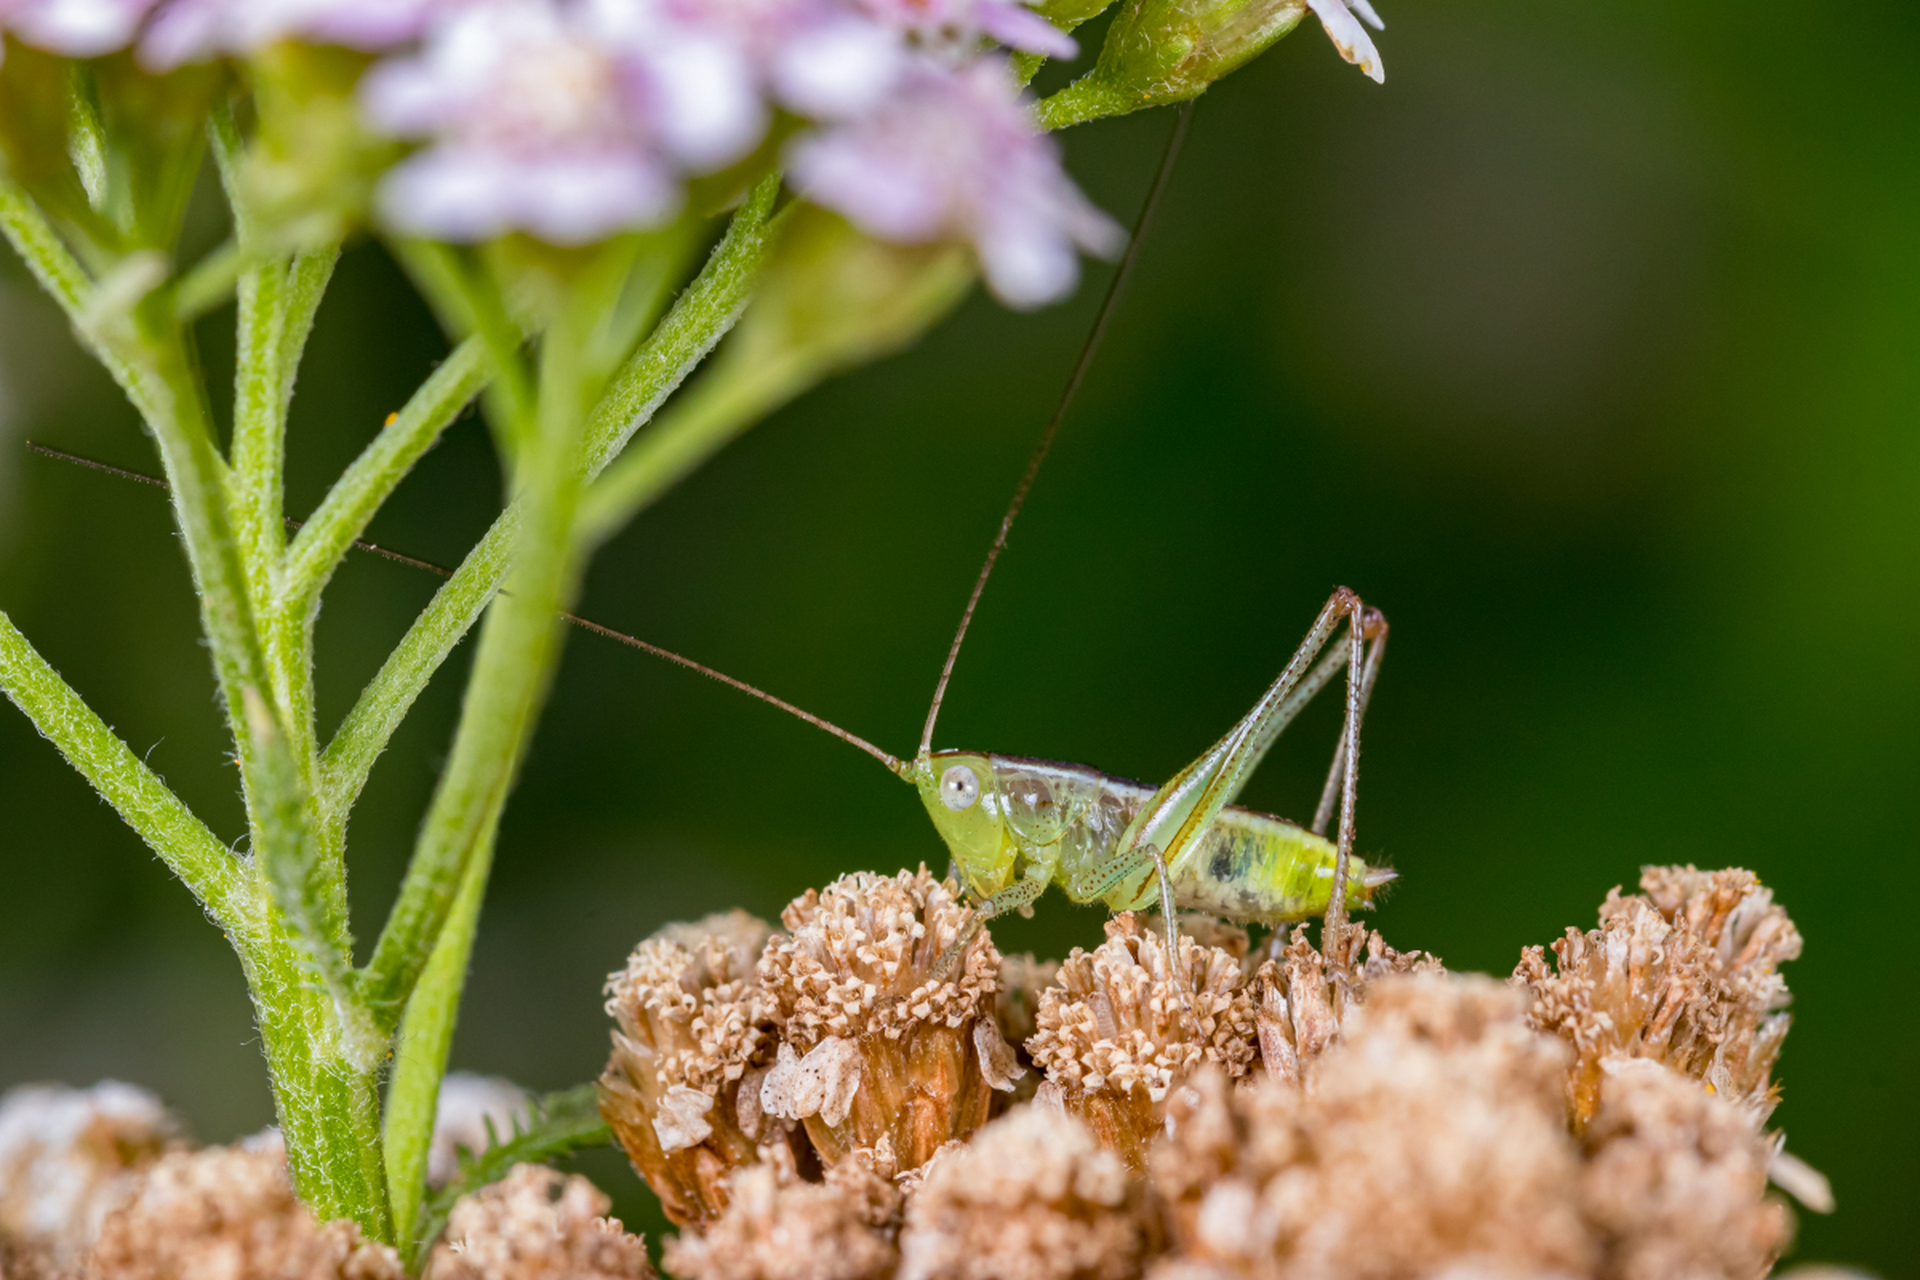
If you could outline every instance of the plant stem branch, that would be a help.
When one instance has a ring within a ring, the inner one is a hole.
[[[738,320],[763,265],[772,235],[770,209],[779,184],[770,178],[739,212],[701,271],[614,380],[589,417],[579,463],[587,477],[597,475]],[[322,763],[325,793],[331,811],[344,814],[363,787],[376,759],[427,683],[477,620],[505,576],[522,516],[518,501],[504,510],[415,622],[360,697],[326,749]]]
[[[397,899],[362,976],[361,995],[383,1032],[396,1024],[441,933],[457,891],[497,818],[558,661],[562,625],[559,616],[571,601],[580,559],[573,534],[582,479],[575,460],[584,424],[577,326],[561,321],[545,342],[535,430],[523,452],[520,467],[523,517],[513,547],[512,591],[496,595],[487,611],[454,742]]]
[[[0,689],[197,898],[217,924],[230,931],[245,914],[242,867],[215,836],[62,679],[4,614],[0,611]]]
[[[396,1048],[395,1065],[387,1093],[383,1137],[383,1150],[397,1240],[411,1245],[424,1192],[437,1105],[497,837],[497,820],[486,832],[470,862],[447,919],[407,1005]]]
[[[486,382],[489,374],[483,342],[471,337],[456,347],[341,476],[290,544],[278,586],[279,608],[291,619],[310,627],[319,595],[345,555],[393,491]]]

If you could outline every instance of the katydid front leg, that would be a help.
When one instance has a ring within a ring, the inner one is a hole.
[[[1041,896],[1051,881],[1055,860],[1039,860],[1030,862],[1024,876],[1014,884],[991,895],[977,906],[972,917],[963,928],[959,937],[942,952],[933,966],[932,977],[937,981],[944,980],[987,922],[999,916],[1024,909]]]

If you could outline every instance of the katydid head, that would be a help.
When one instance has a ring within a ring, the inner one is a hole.
[[[966,887],[982,899],[1010,885],[1014,877],[1017,848],[998,789],[992,759],[974,752],[922,752],[912,763],[910,776],[933,823],[947,845]]]

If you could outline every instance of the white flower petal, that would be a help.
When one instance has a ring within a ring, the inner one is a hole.
[[[1350,12],[1347,0],[1307,0],[1308,5],[1319,18],[1327,34],[1345,59],[1354,64],[1377,83],[1384,83],[1384,69],[1376,49],[1364,26]]]

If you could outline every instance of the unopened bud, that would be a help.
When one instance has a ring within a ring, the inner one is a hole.
[[[1239,68],[1290,32],[1308,11],[1306,0],[1132,0],[1115,15],[1094,70],[1041,105],[1042,123],[1052,128],[1193,98],[1218,79]]]

